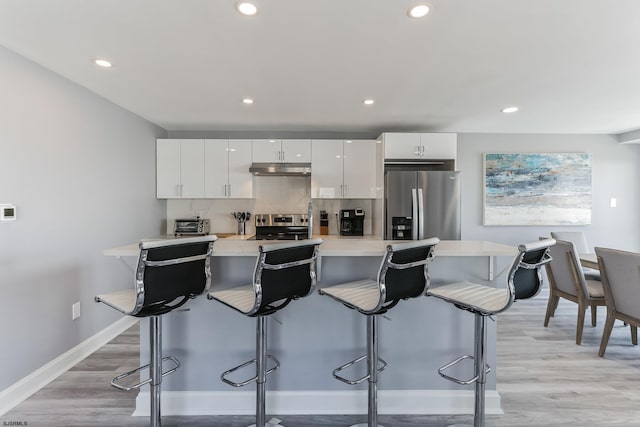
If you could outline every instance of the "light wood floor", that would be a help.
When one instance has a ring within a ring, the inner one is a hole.
[[[517,302],[508,312],[499,315],[497,360],[498,390],[502,396],[503,416],[487,416],[487,426],[505,427],[546,426],[640,426],[640,348],[631,346],[629,328],[616,323],[605,357],[599,359],[597,352],[606,313],[605,308],[600,308],[597,328],[585,327],[582,346],[575,346],[577,305],[563,300],[548,328],[542,327],[547,295],[543,294],[531,300]],[[149,421],[144,417],[131,417],[135,402],[135,394],[115,390],[107,384],[116,373],[136,367],[139,342],[137,328],[132,328],[5,415],[0,417],[2,425],[23,421],[22,425],[55,427],[90,426],[146,426]],[[470,422],[471,416],[397,416],[380,416],[380,422],[387,427],[408,427],[413,426],[442,427],[455,422]],[[252,417],[168,417],[163,417],[163,426],[182,426],[243,427],[255,421]],[[366,422],[366,416],[281,416],[284,426],[291,427],[347,426],[356,422]]]

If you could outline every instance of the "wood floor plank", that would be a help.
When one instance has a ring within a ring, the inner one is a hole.
[[[606,313],[604,306],[598,309],[598,324],[594,329],[587,314],[581,347],[575,344],[577,304],[561,301],[547,328],[542,327],[548,294],[543,292],[537,298],[517,302],[508,312],[498,315],[497,366],[495,372],[505,414],[487,416],[487,427],[640,426],[640,348],[631,344],[629,328],[616,322],[604,359],[597,355]],[[136,325],[74,367],[52,383],[0,418],[0,423],[25,421],[28,426],[64,427],[111,426],[135,427],[148,425],[148,418],[130,416],[134,409],[136,393],[116,391],[107,384],[116,373],[135,368],[138,364],[139,336]],[[471,422],[470,415],[446,416],[380,415],[380,423],[388,427],[441,427],[458,422]],[[179,417],[165,416],[163,426],[243,427],[254,422],[252,416],[215,416]],[[358,422],[366,422],[366,415],[342,415],[279,416],[287,427],[312,427],[345,426]]]

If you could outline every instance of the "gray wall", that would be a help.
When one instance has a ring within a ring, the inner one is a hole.
[[[538,236],[549,236],[550,231],[565,230],[581,230],[585,232],[590,246],[606,246],[635,251],[640,250],[640,224],[637,214],[640,210],[640,194],[637,189],[640,181],[640,145],[628,144],[619,144],[614,136],[604,135],[515,134],[458,134],[458,170],[463,171],[463,200],[462,239],[489,240],[509,244],[537,240]],[[587,152],[592,154],[592,225],[567,227],[557,226],[508,227],[483,226],[482,198],[483,194],[483,155],[488,152]],[[609,208],[610,197],[617,197],[617,208]]]
[[[0,203],[12,203],[17,206],[18,220],[11,223],[0,223],[0,285],[2,300],[0,315],[0,339],[3,349],[3,361],[0,365],[0,390],[7,387],[122,317],[113,310],[92,302],[94,294],[115,290],[132,284],[132,275],[114,259],[102,256],[103,249],[129,243],[161,232],[167,203],[155,199],[155,138],[167,136],[165,131],[75,84],[5,49],[0,46]],[[77,301],[82,303],[82,317],[71,321],[71,305]]]

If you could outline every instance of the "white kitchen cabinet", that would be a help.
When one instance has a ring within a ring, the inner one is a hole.
[[[311,162],[311,140],[291,139],[267,139],[263,140],[253,140],[253,162],[260,163],[307,163]]]
[[[453,133],[383,133],[381,137],[384,143],[385,159],[456,159],[457,151],[457,134]]]
[[[205,198],[252,198],[252,176],[249,170],[252,154],[252,141],[237,139],[208,139],[204,141],[205,182]]]
[[[375,166],[376,152],[376,140],[312,140],[312,149],[311,198],[342,199],[375,198],[376,184]]]
[[[156,146],[157,198],[204,198],[204,140],[198,139],[157,139]]]

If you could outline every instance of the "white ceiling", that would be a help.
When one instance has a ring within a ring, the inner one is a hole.
[[[434,9],[424,20],[409,20],[405,11],[418,0],[256,0],[260,13],[252,18],[239,15],[234,8],[235,0],[1,0],[0,5],[0,44],[168,130],[332,131],[347,132],[410,131],[573,133],[623,133],[640,127],[640,0],[428,0]],[[115,65],[110,69],[101,69],[90,62],[94,57],[108,58]],[[520,106],[520,111],[510,115],[499,112],[501,108],[512,105]],[[365,107],[361,101],[368,96],[376,100],[375,106]],[[242,105],[242,97],[255,97],[255,105]]]

